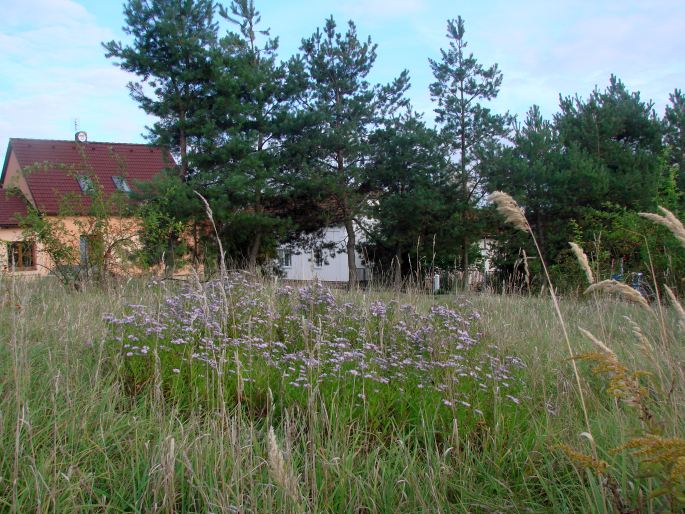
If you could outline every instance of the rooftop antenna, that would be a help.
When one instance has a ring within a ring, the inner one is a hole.
[[[86,143],[87,141],[87,133],[83,131],[79,131],[79,122],[78,118],[74,118],[74,120],[75,140],[81,143]]]

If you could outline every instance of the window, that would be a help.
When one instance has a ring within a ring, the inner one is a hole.
[[[325,262],[323,252],[321,249],[315,249],[313,253],[314,262],[316,268],[321,268],[324,266]]]
[[[79,175],[76,177],[81,189],[85,193],[91,193],[95,190],[92,179],[85,175]]]
[[[98,262],[102,260],[103,248],[103,243],[101,238],[95,235],[90,235],[82,234],[80,237],[80,261],[82,266],[87,268],[97,264]]]
[[[35,248],[34,242],[30,241],[17,241],[7,243],[8,268],[13,271],[27,271],[36,269]]]
[[[290,268],[292,265],[292,254],[289,250],[282,249],[277,250],[279,266],[282,268]]]
[[[117,190],[121,192],[128,193],[132,192],[130,187],[123,176],[112,176],[112,179],[114,183]]]

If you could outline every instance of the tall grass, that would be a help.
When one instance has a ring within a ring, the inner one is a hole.
[[[68,291],[49,279],[24,281],[0,277],[0,511],[269,512],[611,512],[614,508],[600,483],[556,448],[563,444],[583,455],[590,449],[583,412],[553,303],[548,298],[488,295],[436,297],[390,293],[339,292],[324,307],[312,301],[309,309],[292,310],[302,303],[299,290],[286,295],[268,283],[239,282],[217,299],[206,286],[132,281],[103,290]],[[577,327],[588,330],[607,345],[626,366],[651,372],[667,394],[655,410],[668,435],[683,437],[683,352],[676,311],[664,308],[662,318],[620,300],[559,298],[559,309],[568,326],[568,337],[577,354],[594,348]],[[333,365],[322,357],[328,335],[347,338],[351,345],[376,344],[358,355],[395,355],[401,351],[416,362],[445,362],[445,356],[416,352],[399,328],[418,329],[424,318],[438,328],[424,339],[435,349],[461,325],[445,328],[430,308],[437,301],[470,323],[467,335],[476,342],[462,354],[471,367],[493,362],[487,356],[518,358],[526,367],[509,370],[515,389],[507,390],[495,380],[476,390],[471,379],[454,380],[449,367],[408,372],[408,377],[384,385],[351,373],[344,365],[318,384],[317,377]],[[648,499],[653,479],[636,479],[639,457],[629,452],[609,452],[641,432],[641,423],[627,404],[606,395],[606,381],[581,362],[579,368],[591,432],[601,460],[607,461],[623,498],[654,511],[666,508],[659,498]],[[144,310],[151,320],[163,322],[169,301],[191,292],[177,319],[197,308],[199,314],[218,305],[219,328],[242,343],[218,349],[217,367],[154,346],[168,341],[162,336],[134,346],[150,345],[147,353],[130,356],[116,336],[134,335],[133,328],[102,321],[107,314],[118,320]],[[253,349],[256,339],[284,342],[289,352],[315,356],[322,364],[305,369],[306,388],[290,385],[299,374],[284,376],[282,367],[268,365]],[[426,390],[442,381],[448,385],[446,391]],[[423,380],[425,388],[408,388]],[[355,333],[339,335],[347,327]]]

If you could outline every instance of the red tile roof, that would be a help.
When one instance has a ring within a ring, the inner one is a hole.
[[[35,166],[35,170],[25,175],[28,186],[37,208],[42,212],[49,214],[56,214],[65,195],[75,195],[86,207],[89,202],[88,196],[83,194],[75,175],[87,175],[96,177],[106,194],[114,193],[116,189],[112,176],[124,176],[129,186],[135,190],[136,181],[149,181],[164,169],[175,167],[175,163],[167,149],[148,145],[92,142],[85,142],[11,138],[8,147],[8,155],[13,151],[22,169]],[[5,159],[5,168],[9,159]]]
[[[6,190],[0,189],[0,227],[17,227],[19,224],[16,215],[24,216],[28,213],[27,208],[27,203],[22,194],[15,190]]]

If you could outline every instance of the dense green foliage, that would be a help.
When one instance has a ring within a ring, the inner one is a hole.
[[[141,79],[130,85],[132,97],[159,120],[150,131],[151,140],[169,146],[181,159],[181,180],[175,179],[173,201],[166,193],[155,199],[155,189],[147,187],[142,216],[150,230],[143,238],[148,264],[182,253],[184,238],[193,258],[214,266],[217,252],[212,231],[202,222],[203,208],[192,191],[198,191],[209,201],[227,257],[249,268],[270,267],[279,244],[320,247],[323,227],[337,224],[346,228],[345,248],[327,248],[332,252],[347,252],[350,286],[356,281],[353,249],[363,247],[377,277],[388,276],[397,285],[437,269],[471,269],[482,264],[478,243],[486,239],[494,243],[494,263],[505,282],[521,264],[523,252],[533,255],[529,240],[503,227],[484,202],[484,195],[495,190],[509,191],[522,205],[553,271],[561,278],[559,287],[572,289],[580,284],[568,274],[569,240],[584,247],[601,277],[638,271],[659,279],[680,273],[682,263],[668,234],[649,228],[636,214],[662,205],[677,211],[684,201],[685,96],[676,88],[661,119],[651,104],[612,75],[605,89],[596,88],[587,96],[560,97],[559,112],[548,121],[534,105],[523,120],[492,112],[486,104],[498,95],[504,77],[496,64],[484,66],[468,51],[463,18],[447,21],[447,48],[429,62],[435,79],[430,86],[438,128],[432,129],[408,105],[409,74],[405,69],[387,86],[368,82],[378,52],[375,43],[359,36],[352,20],[343,33],[332,18],[302,43],[299,54],[282,60],[277,54],[279,40],[260,27],[261,18],[252,0],[233,0],[228,7],[203,1],[131,0],[125,5],[126,33],[133,37],[130,44],[106,43],[107,55]],[[527,266],[535,282],[541,264],[531,259]],[[646,249],[651,243],[661,251],[650,260]],[[216,19],[225,20],[229,30],[222,37]]]

